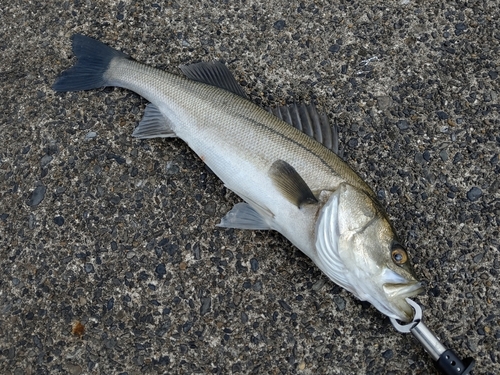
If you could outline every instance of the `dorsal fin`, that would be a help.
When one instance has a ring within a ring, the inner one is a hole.
[[[293,103],[285,106],[269,109],[270,112],[284,121],[318,141],[335,153],[339,155],[339,144],[337,128],[329,124],[328,117],[323,113],[318,113],[314,104]],[[244,98],[248,99],[248,97],[236,80],[225,64],[219,61],[213,62],[201,62],[188,65],[181,65],[180,68],[187,78],[221,88],[236,94]]]
[[[241,86],[236,80],[225,64],[218,61],[212,63],[208,62],[201,62],[189,65],[181,65],[180,68],[187,78],[196,81],[204,83],[224,89],[247,99],[248,98]]]
[[[335,153],[339,154],[339,142],[337,129],[335,125],[331,126],[328,121],[328,117],[323,113],[319,114],[314,104],[294,103],[289,105],[267,109],[272,113],[279,118],[318,141]]]

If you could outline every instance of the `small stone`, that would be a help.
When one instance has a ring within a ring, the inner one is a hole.
[[[443,149],[443,150],[440,151],[439,155],[442,161],[445,162],[450,159],[449,158],[447,151]]]
[[[209,215],[213,216],[215,214],[217,206],[215,201],[210,201],[208,202],[207,202],[204,208],[204,212]]]
[[[468,27],[466,23],[460,22],[462,23],[457,23],[455,26],[455,35],[458,36],[462,34],[466,31]]]
[[[402,131],[409,129],[409,122],[406,120],[399,120],[397,123],[397,127]]]
[[[78,375],[83,373],[83,370],[81,366],[71,364],[67,364],[66,367],[69,373],[69,374],[74,375]]]
[[[427,149],[425,152],[424,150],[423,156],[422,154],[424,160],[428,162],[430,161],[430,153]]]
[[[200,315],[204,315],[208,313],[210,311],[211,305],[211,297],[209,296],[201,298],[201,300]]]
[[[379,96],[381,97],[377,97],[377,105],[380,110],[385,110],[391,107],[393,102],[391,97],[389,96]]]
[[[181,270],[186,270],[187,266],[188,265],[184,262],[180,262],[179,267]]]
[[[340,46],[337,44],[333,44],[333,45],[329,47],[328,51],[332,53],[335,53],[339,51],[340,50]]]
[[[423,164],[424,160],[422,153],[418,152],[416,152],[415,157],[415,162],[417,162],[419,164]]]
[[[306,363],[303,361],[301,361],[298,366],[298,370],[302,371],[303,370],[306,368]]]
[[[312,289],[317,292],[322,289],[323,286],[325,285],[326,281],[324,278],[321,278],[313,284]]]
[[[484,256],[484,253],[481,253],[473,257],[473,261],[476,263],[480,263],[482,260]]]
[[[27,204],[30,206],[34,207],[41,203],[44,198],[46,191],[46,187],[42,185],[36,187],[34,191],[32,193],[30,199],[29,199]]]
[[[241,322],[244,324],[248,322],[248,316],[245,312],[241,312],[240,317]]]
[[[275,22],[273,26],[276,30],[280,31],[284,29],[286,25],[286,22],[283,20],[279,20]]]
[[[349,147],[354,148],[356,148],[358,145],[358,139],[356,138],[351,138],[348,142]]]
[[[85,263],[84,268],[85,272],[88,273],[92,273],[94,272],[94,268],[93,264],[89,263]]]
[[[41,162],[41,166],[42,168],[49,164],[53,159],[53,157],[49,155],[46,155],[42,157]]]
[[[382,356],[387,360],[391,359],[393,356],[393,351],[390,349],[386,350],[386,351],[382,353]]]
[[[498,73],[499,72],[495,71],[492,70],[488,72],[488,74],[490,78],[490,79],[494,80],[495,79],[498,77]]]
[[[292,311],[291,307],[283,300],[279,300],[278,302],[283,309],[290,312]]]
[[[257,259],[253,258],[250,260],[251,270],[256,273],[259,268],[259,264]]]
[[[445,120],[449,118],[447,117],[449,117],[447,113],[443,111],[437,111],[436,113],[438,117],[441,120]]]
[[[479,199],[482,195],[482,191],[481,189],[477,187],[473,187],[472,189],[467,192],[467,198],[471,201],[473,202]]]
[[[64,223],[64,218],[61,216],[56,216],[54,219],[54,223],[59,226],[62,226]]]
[[[92,131],[90,132],[88,132],[85,136],[85,140],[90,140],[96,137],[97,135],[97,133]]]
[[[338,295],[334,295],[333,298],[334,301],[336,305],[338,310],[341,311],[345,310],[346,306],[346,303],[345,299]]]
[[[166,267],[164,263],[159,263],[155,269],[155,271],[159,278],[162,278],[166,273]]]

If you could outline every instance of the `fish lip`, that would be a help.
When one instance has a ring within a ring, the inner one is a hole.
[[[383,288],[385,293],[391,297],[404,298],[414,297],[424,291],[423,283],[419,281],[416,281],[412,283],[387,283],[383,284]]]

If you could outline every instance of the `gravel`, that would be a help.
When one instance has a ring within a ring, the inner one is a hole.
[[[427,326],[462,357],[473,356],[477,361],[477,374],[500,374],[499,219],[500,215],[499,114],[500,12],[497,1],[399,2],[256,1],[248,2],[135,2],[57,1],[50,4],[12,0],[2,7],[0,29],[2,99],[0,103],[0,321],[0,374],[17,374],[262,373],[285,374],[437,374],[432,360],[412,337],[397,333],[386,317],[329,281],[310,261],[277,233],[216,228],[216,223],[238,200],[181,140],[135,140],[130,134],[144,112],[145,100],[126,90],[109,88],[76,93],[54,93],[50,87],[57,75],[73,63],[69,36],[76,32],[93,36],[153,66],[177,73],[179,64],[223,59],[254,102],[265,107],[295,101],[313,101],[338,125],[343,157],[373,188],[411,254],[418,275],[427,282],[427,290],[420,298]]]

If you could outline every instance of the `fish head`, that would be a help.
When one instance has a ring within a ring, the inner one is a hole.
[[[355,187],[344,183],[330,195],[320,211],[316,225],[316,264],[335,282],[351,292],[360,299],[369,302],[387,316],[404,321],[411,321],[415,312],[405,299],[417,295],[423,291],[422,285],[418,280],[411,264],[408,254],[400,242],[383,209],[374,197]]]

